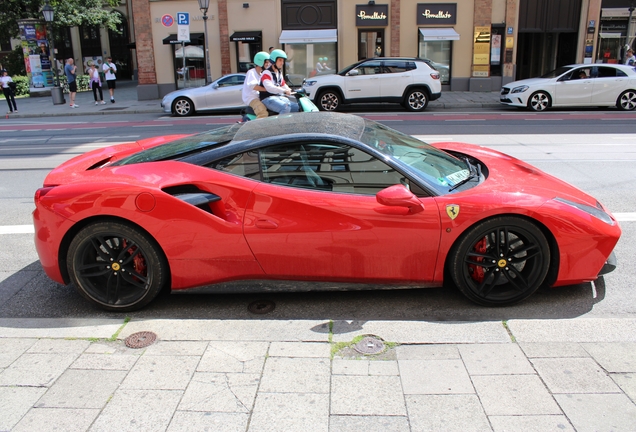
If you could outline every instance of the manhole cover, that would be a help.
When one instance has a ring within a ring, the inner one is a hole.
[[[374,354],[378,354],[384,351],[385,347],[384,343],[380,340],[374,337],[366,337],[352,347],[358,352],[365,355]]]
[[[151,345],[155,341],[157,337],[155,333],[147,331],[138,332],[131,335],[125,339],[125,343],[127,347],[132,348],[138,349],[139,348],[143,348]]]
[[[261,300],[250,303],[247,310],[255,314],[265,314],[271,312],[275,309],[275,302],[268,300]]]

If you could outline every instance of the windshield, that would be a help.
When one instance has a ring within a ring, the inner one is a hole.
[[[564,67],[560,67],[554,70],[549,72],[542,76],[540,77],[543,78],[555,78],[567,72],[573,68],[565,65]]]
[[[177,140],[172,142],[147,149],[112,164],[111,166],[115,166],[146,162],[176,159],[220,145],[231,141],[241,126],[241,124],[234,124],[234,125],[223,127]]]
[[[414,138],[375,122],[365,120],[365,127],[361,141],[374,148],[391,158],[398,160],[415,171],[442,195],[448,193],[454,185],[469,177],[470,170],[466,162]]]

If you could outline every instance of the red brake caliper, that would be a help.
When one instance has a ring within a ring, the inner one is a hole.
[[[136,272],[141,275],[145,276],[146,272],[146,265],[144,257],[139,253],[133,257],[133,265]],[[132,255],[136,251],[137,247],[136,246],[128,249],[128,253]],[[125,248],[127,247],[127,243],[126,239],[123,239],[123,247]]]
[[[483,282],[485,275],[484,267],[473,264],[469,264],[469,271],[472,277],[475,281],[479,283]],[[485,237],[475,244],[474,249],[475,253],[484,254],[487,252],[487,241],[486,237]],[[477,262],[483,262],[484,258],[480,257],[476,257],[475,260]]]

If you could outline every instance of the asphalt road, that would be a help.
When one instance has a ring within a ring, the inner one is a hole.
[[[636,270],[632,264],[636,251],[636,221],[626,221],[622,224],[623,236],[617,247],[620,268],[595,283],[542,290],[522,304],[504,308],[486,308],[471,304],[453,288],[377,291],[234,294],[184,294],[162,297],[141,311],[127,315],[138,317],[232,319],[333,319],[353,328],[368,320],[416,320],[448,321],[497,320],[516,318],[569,318],[581,316],[611,317],[636,316]],[[177,119],[155,115],[136,115],[128,118],[93,118],[74,117],[72,124],[59,118],[15,120],[0,126],[0,265],[0,317],[93,317],[120,316],[96,309],[75,293],[74,289],[53,283],[41,272],[30,233],[1,234],[4,228],[31,225],[32,198],[47,172],[62,161],[96,147],[158,135],[192,133],[235,122],[236,116],[200,117]],[[636,181],[635,114],[615,111],[552,112],[540,118],[530,113],[466,112],[410,115],[403,112],[365,113],[365,117],[376,119],[404,132],[420,136],[428,141],[457,140],[488,146],[520,158],[589,192],[615,212],[630,218],[636,213],[636,199],[632,189]],[[254,315],[246,310],[250,302],[265,298],[275,301],[277,309],[266,315]],[[267,290],[269,285],[237,284],[236,289],[260,287]]]

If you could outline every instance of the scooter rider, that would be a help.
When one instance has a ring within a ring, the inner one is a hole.
[[[265,70],[269,65],[269,53],[263,51],[258,53],[254,57],[254,61],[255,67],[249,70],[246,75],[242,91],[242,99],[244,103],[252,108],[258,119],[268,117],[267,108],[260,99],[260,91],[264,91],[266,89],[260,85],[261,75],[265,67]]]
[[[282,50],[276,49],[270,53],[270,59],[272,66],[267,70],[263,71],[261,78],[261,84],[266,90],[260,92],[260,98],[263,103],[269,110],[283,114],[300,111],[297,101],[292,101],[284,95],[290,95],[293,91],[286,85],[282,71],[287,54]]]

